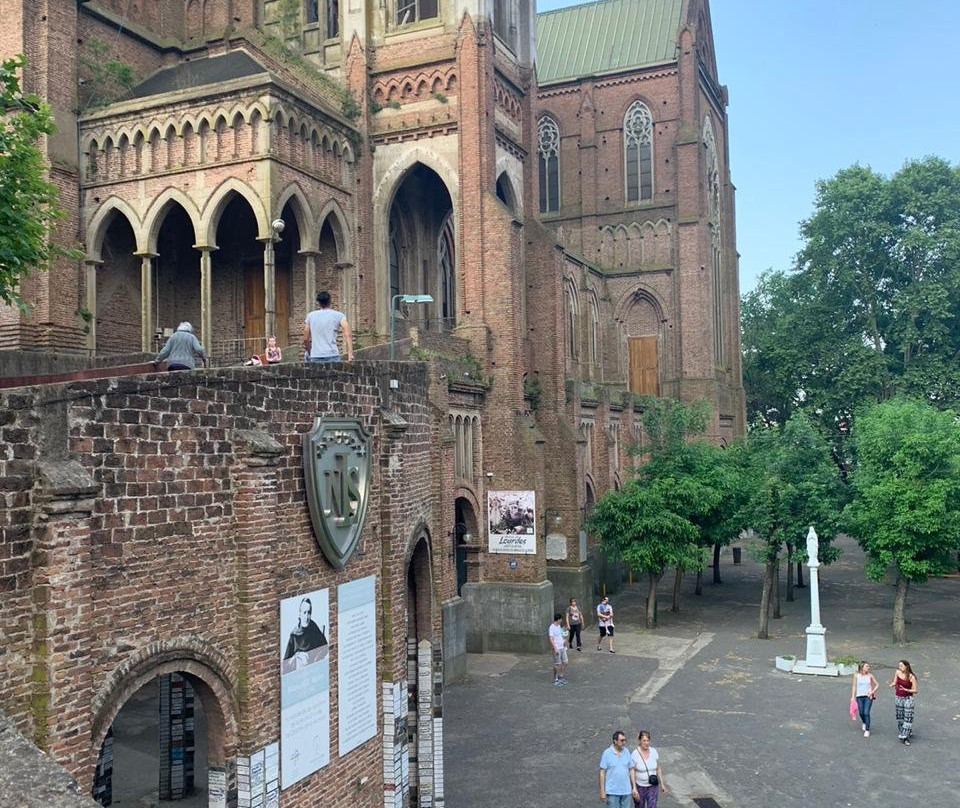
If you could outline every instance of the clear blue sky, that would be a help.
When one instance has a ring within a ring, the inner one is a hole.
[[[812,212],[815,183],[858,161],[886,175],[896,171],[908,160],[936,154],[954,164],[960,163],[960,93],[956,66],[960,48],[955,39],[960,27],[960,3],[955,0],[714,0],[710,3],[720,82],[729,87],[730,157],[732,179],[737,189],[737,238],[742,292],[752,288],[759,273],[768,268],[788,269],[801,245],[797,225]],[[537,0],[538,12],[575,5],[577,0]]]

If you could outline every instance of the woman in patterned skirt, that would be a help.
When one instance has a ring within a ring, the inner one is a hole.
[[[895,688],[895,706],[899,740],[905,745],[910,745],[915,707],[915,698],[918,688],[918,681],[907,660],[900,660],[894,677],[888,685]]]

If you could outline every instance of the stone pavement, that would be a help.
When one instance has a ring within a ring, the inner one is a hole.
[[[742,566],[731,565],[729,550],[722,556],[723,585],[704,584],[702,597],[693,596],[693,577],[684,582],[680,613],[671,613],[672,575],[660,582],[659,628],[650,632],[641,629],[646,584],[637,584],[611,597],[616,616],[616,655],[596,650],[595,633],[589,634],[582,653],[573,651],[566,689],[553,688],[549,655],[486,654],[469,657],[467,682],[447,688],[444,705],[447,808],[579,808],[599,805],[597,763],[615,728],[623,728],[632,744],[639,729],[649,729],[660,754],[669,793],[660,797],[660,807],[695,806],[694,798],[712,797],[722,808],[869,808],[905,804],[935,808],[955,808],[960,802],[956,785],[960,763],[960,577],[940,578],[909,592],[907,611],[909,644],[901,649],[890,641],[894,587],[865,580],[862,554],[853,541],[843,540],[841,561],[820,569],[821,608],[829,658],[852,656],[869,660],[881,685],[869,740],[847,714],[851,678],[789,675],[773,669],[775,655],[805,656],[805,628],[809,621],[809,589],[799,589],[795,603],[783,602],[783,619],[770,621],[771,640],[756,640],[762,568],[744,550]],[[886,687],[899,658],[911,661],[920,683],[913,745],[906,747],[897,742],[892,690]]]

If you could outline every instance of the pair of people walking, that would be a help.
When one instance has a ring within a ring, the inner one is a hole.
[[[899,740],[905,745],[910,746],[915,707],[915,698],[918,688],[918,680],[907,660],[899,660],[895,674],[887,686],[895,688],[895,713]],[[861,660],[851,682],[851,700],[855,701],[864,737],[870,737],[872,703],[876,698],[876,693],[879,688],[879,682],[871,672],[869,663]]]
[[[598,622],[599,634],[597,650],[601,650],[604,638],[607,638],[609,652],[614,654],[613,640],[614,634],[613,609],[609,602],[609,598],[604,596],[598,605],[596,611]],[[576,641],[577,651],[582,651],[582,642],[583,614],[579,607],[575,598],[571,598],[565,614],[565,623],[568,634],[568,647],[572,650]]]
[[[656,808],[659,792],[667,793],[657,749],[651,746],[651,733],[646,730],[639,731],[637,748],[630,754],[626,749],[626,737],[622,729],[613,732],[613,744],[602,753],[599,768],[599,788],[600,800],[609,808],[630,808],[631,799],[635,808]]]

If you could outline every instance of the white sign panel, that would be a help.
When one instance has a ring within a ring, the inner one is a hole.
[[[368,577],[337,586],[338,633],[340,638],[338,646],[338,672],[339,756],[346,754],[377,734],[377,654],[375,610],[376,576]]]
[[[323,589],[283,600],[280,604],[280,638],[281,694],[280,703],[281,735],[280,740],[281,762],[280,768],[281,788],[285,789],[329,763],[330,755],[330,716],[329,701],[330,679],[329,646],[330,629],[329,612],[329,589]]]
[[[536,554],[536,542],[535,491],[488,491],[488,533],[489,549],[490,553]]]

